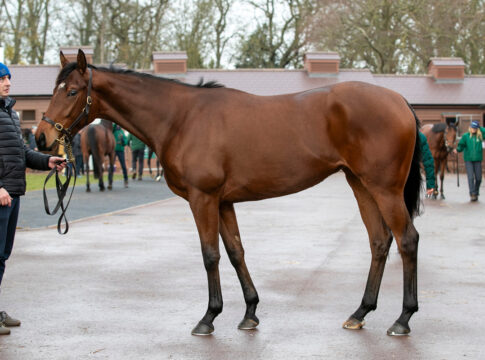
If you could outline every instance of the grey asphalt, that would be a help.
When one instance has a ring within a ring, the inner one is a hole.
[[[91,177],[91,192],[87,194],[85,185],[75,185],[72,199],[67,211],[67,217],[69,222],[90,217],[121,210],[135,206],[141,205],[175,196],[170,190],[163,179],[159,182],[157,182],[149,176],[144,176],[143,181],[133,180],[130,179],[128,188],[124,187],[123,181],[114,181],[112,190],[99,191],[98,182]],[[18,228],[25,229],[31,229],[57,225],[59,215],[51,216],[45,213],[43,194],[42,190],[27,192],[25,196],[21,197],[21,209],[18,224]],[[55,189],[48,189],[47,195],[50,208],[52,211],[57,201],[57,195]],[[70,195],[72,187],[68,190]]]
[[[448,177],[445,184],[447,199],[442,201],[425,200],[425,213],[415,221],[420,237],[418,290],[421,310],[411,318],[412,335],[405,337],[388,337],[385,331],[399,315],[402,305],[402,262],[394,244],[391,250],[382,284],[377,311],[368,314],[366,327],[359,331],[343,330],[341,325],[360,303],[370,262],[368,241],[355,201],[343,175],[338,173],[311,189],[286,197],[235,205],[248,266],[260,296],[258,311],[260,325],[256,331],[241,331],[236,328],[244,313],[244,303],[237,277],[222,247],[220,270],[225,311],[215,320],[215,333],[207,337],[195,337],[189,333],[207,309],[207,282],[196,228],[186,201],[175,197],[75,222],[66,236],[60,236],[53,227],[18,232],[14,252],[7,266],[0,302],[1,307],[23,321],[21,328],[12,328],[12,335],[0,337],[0,359],[349,359],[485,359],[485,333],[482,326],[485,315],[485,228],[483,221],[485,198],[477,203],[469,203],[466,186],[456,187],[455,178]]]

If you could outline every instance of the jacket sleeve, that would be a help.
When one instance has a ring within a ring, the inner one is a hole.
[[[432,189],[436,187],[435,181],[434,164],[434,160],[431,153],[426,137],[424,136],[420,136],[421,144],[421,153],[423,165],[425,170],[426,178],[426,189]]]
[[[459,142],[456,149],[457,149],[457,152],[462,152],[466,146],[465,136],[462,136],[462,137]]]
[[[29,149],[25,144],[24,147],[26,163],[26,166],[33,169],[40,170],[48,170],[50,169],[48,163],[51,156],[46,154]]]

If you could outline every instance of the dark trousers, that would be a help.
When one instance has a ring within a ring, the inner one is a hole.
[[[132,150],[132,168],[134,173],[136,173],[137,166],[137,162],[139,164],[138,173],[138,174],[141,178],[143,172],[144,158],[144,149],[140,149],[136,150]]]
[[[11,203],[11,206],[0,206],[0,286],[2,281],[5,270],[5,262],[9,257],[12,251],[16,229],[20,204],[20,200],[18,196],[14,196]]]
[[[470,195],[479,195],[479,190],[482,178],[482,172],[481,161],[465,161],[465,163],[467,174],[469,187]]]
[[[83,176],[85,172],[84,171],[83,156],[82,154],[80,155],[76,155],[75,157],[76,171],[76,175],[79,176],[82,172]]]
[[[115,151],[115,158],[117,157],[120,163],[122,169],[123,175],[123,177],[125,181],[128,180],[127,168],[126,167],[125,160],[125,156],[124,151]]]

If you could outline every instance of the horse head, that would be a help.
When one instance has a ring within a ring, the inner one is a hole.
[[[448,153],[452,152],[456,147],[457,146],[456,141],[457,143],[457,127],[458,121],[453,121],[455,122],[447,122],[447,126],[444,133],[444,140],[446,149]]]
[[[69,62],[61,51],[60,58],[62,68],[57,78],[51,101],[37,129],[35,136],[39,150],[50,150],[55,145],[56,141],[62,144],[65,142],[70,142],[73,136],[83,127],[94,120],[94,116],[90,116],[89,111],[91,107],[92,101],[90,96],[92,83],[92,70],[88,67],[85,55],[83,51],[79,49],[76,62],[69,63]]]

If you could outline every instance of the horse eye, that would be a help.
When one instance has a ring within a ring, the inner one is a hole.
[[[71,90],[68,92],[68,96],[75,96],[77,93],[77,91],[75,90]]]

